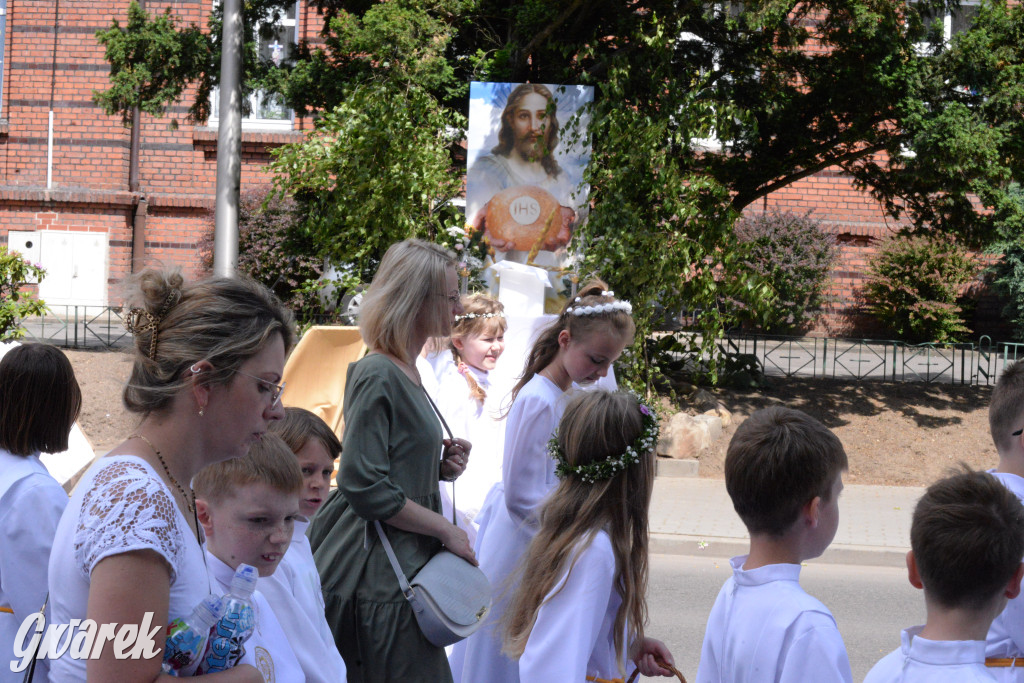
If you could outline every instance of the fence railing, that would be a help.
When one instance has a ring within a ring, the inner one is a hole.
[[[993,385],[1005,366],[1024,356],[1024,344],[995,342],[984,336],[976,343],[936,343],[914,344],[892,340],[795,337],[732,333],[719,340],[719,347],[727,353],[754,357],[768,376],[834,378],[855,380],[910,381],[971,385]]]
[[[909,381],[971,385],[993,385],[1006,365],[1024,357],[1024,343],[994,342],[985,335],[976,343],[912,344],[894,340],[800,337],[739,333],[730,333],[719,340],[718,345],[726,353],[754,358],[767,376],[783,377],[839,378],[852,380]],[[43,315],[22,319],[21,324],[28,338],[68,348],[122,348],[130,345],[132,338],[123,326],[123,313],[120,307],[48,305]]]
[[[25,337],[67,348],[119,348],[131,345],[132,338],[123,325],[123,316],[121,307],[69,305],[47,305],[43,315],[25,318],[20,321],[20,325],[27,332]]]

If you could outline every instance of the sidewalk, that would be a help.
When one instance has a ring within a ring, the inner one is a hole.
[[[659,477],[655,481],[650,513],[651,553],[694,555],[706,554],[718,557],[728,557],[746,553],[748,536],[729,499],[723,480],[713,479]],[[814,561],[845,564],[905,567],[905,553],[909,550],[909,531],[914,506],[924,488],[857,485],[846,485],[839,501],[840,523],[834,542],[822,557]]]

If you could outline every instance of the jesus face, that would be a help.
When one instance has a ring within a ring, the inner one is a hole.
[[[525,161],[536,162],[542,157],[551,151],[545,147],[544,132],[549,102],[545,97],[537,93],[530,93],[521,99],[512,116],[512,124],[516,151]]]

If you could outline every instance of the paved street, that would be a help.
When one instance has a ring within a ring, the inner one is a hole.
[[[808,592],[822,600],[833,611],[847,647],[855,680],[860,682],[876,661],[898,645],[900,629],[924,621],[923,596],[907,583],[905,568],[843,565],[818,561],[809,563],[802,571],[801,583]],[[648,634],[666,642],[676,658],[677,666],[690,683],[695,679],[706,619],[721,586],[730,574],[727,558],[710,555],[699,556],[658,554],[651,556],[651,574],[649,591],[650,625]]]

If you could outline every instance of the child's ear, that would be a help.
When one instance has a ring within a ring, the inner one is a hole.
[[[563,349],[567,348],[568,345],[571,340],[571,333],[566,329],[564,329],[559,332],[557,339],[560,348]]]
[[[1024,577],[1024,562],[1018,566],[1013,576],[1007,585],[1005,596],[1009,599],[1014,599],[1020,594],[1022,577]]]
[[[456,351],[462,351],[464,345],[462,342],[462,337],[452,337],[452,346],[454,346]]]
[[[203,499],[195,499],[196,516],[199,523],[203,528],[204,536],[208,539],[213,536],[213,528],[211,508],[207,501]]]
[[[816,528],[819,520],[822,500],[820,496],[816,496],[804,505],[802,512],[806,524],[811,528]]]
[[[921,580],[918,568],[916,563],[916,559],[912,550],[909,550],[906,556],[906,561],[908,572],[908,580],[911,585],[918,589],[923,589],[923,583]]]

